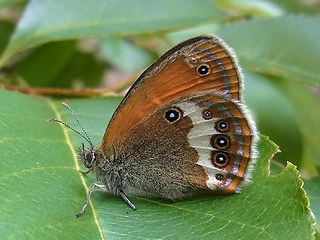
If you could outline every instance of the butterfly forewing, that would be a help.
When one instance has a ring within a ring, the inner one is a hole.
[[[115,144],[125,140],[130,133],[131,129],[137,124],[160,107],[178,98],[190,96],[197,92],[212,91],[230,98],[237,100],[239,99],[239,90],[241,86],[241,75],[237,66],[236,60],[232,50],[225,45],[222,41],[217,38],[209,36],[202,36],[190,39],[174,47],[165,54],[142,74],[130,90],[115,112],[106,130],[102,145],[103,150],[107,151],[112,148]]]

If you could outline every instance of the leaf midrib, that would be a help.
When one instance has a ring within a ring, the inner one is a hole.
[[[73,146],[70,135],[69,135],[66,127],[61,126],[62,128],[63,134],[66,140],[66,142],[70,149],[73,157],[72,158],[74,162],[76,168],[78,172],[82,183],[85,189],[88,195],[89,189],[87,186],[85,179],[81,173],[80,171],[80,167],[77,158],[77,154]],[[92,203],[91,198],[89,201],[90,208],[91,207],[95,223],[97,226],[100,235],[100,239],[105,240],[97,215],[97,213]],[[60,113],[55,105],[52,101],[48,101],[49,106],[53,111],[57,119],[62,119]]]

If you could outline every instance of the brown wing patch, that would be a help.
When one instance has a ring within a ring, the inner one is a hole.
[[[187,136],[193,126],[191,119],[183,116],[183,111],[173,105],[160,108],[132,130],[132,134],[127,138],[125,144],[116,145],[114,149],[116,153],[115,158],[125,160],[127,164],[126,172],[130,176],[139,176],[129,182],[132,186],[141,189],[151,194],[171,199],[178,199],[198,193],[204,192],[209,190],[206,184],[208,177],[203,168],[196,164],[199,157],[195,149],[191,147]],[[178,111],[182,114],[177,118],[168,119],[167,112],[173,109]]]

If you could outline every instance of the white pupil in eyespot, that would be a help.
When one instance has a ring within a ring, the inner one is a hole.
[[[170,110],[165,113],[165,117],[167,121],[172,122],[173,122],[179,119],[180,115],[178,111],[174,109],[172,109]]]

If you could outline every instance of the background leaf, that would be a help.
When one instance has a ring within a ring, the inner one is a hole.
[[[121,0],[117,1],[107,0],[95,0],[94,3],[83,0],[71,0],[67,1],[61,0],[52,1],[48,0],[32,0],[28,5],[21,20],[14,33],[8,47],[0,60],[0,67],[4,65],[11,57],[20,51],[49,41],[89,37],[103,37],[126,36],[142,33],[149,33],[157,31],[168,31],[182,26],[186,27],[192,25],[210,20],[218,19],[220,15],[214,2],[210,0],[204,0],[200,3],[190,0],[183,1],[183,9],[180,2],[167,0],[159,1],[137,0]]]
[[[19,65],[16,69],[17,73],[21,75],[27,81],[29,86],[39,87],[44,86],[48,86],[55,79],[58,74],[62,71],[66,72],[64,68],[67,63],[71,60],[76,51],[75,47],[76,41],[64,41],[62,42],[55,42],[46,44],[38,48],[34,51],[29,54],[24,60],[23,64]],[[39,71],[40,68],[43,71]]]
[[[243,22],[228,26],[217,31],[217,35],[224,39],[227,43],[235,49],[243,67],[251,71],[275,76],[277,77],[309,83],[319,86],[320,79],[318,67],[320,47],[318,39],[319,31],[320,17],[294,16],[285,16],[285,17],[262,19],[258,19],[248,22]]]
[[[58,124],[44,122],[47,118],[56,117],[70,123],[74,123],[70,113],[57,101],[39,99],[1,90],[0,113],[0,150],[5,161],[1,161],[0,173],[2,194],[0,201],[2,208],[0,229],[3,238],[33,238],[50,239],[54,238],[73,239],[79,238],[96,239],[102,235],[106,238],[146,238],[150,239],[169,238],[189,238],[206,239],[211,238],[240,239],[238,238],[254,239],[258,236],[262,239],[312,239],[313,219],[308,208],[308,203],[298,172],[291,163],[277,176],[268,176],[268,161],[278,148],[263,136],[259,145],[260,157],[252,177],[252,184],[244,188],[243,193],[230,195],[198,197],[179,202],[175,202],[137,197],[130,197],[139,209],[134,212],[126,206],[120,198],[101,192],[95,192],[92,199],[93,209],[89,207],[81,218],[75,219],[74,214],[78,212],[86,197],[85,191],[94,180],[93,176],[85,177],[78,172],[79,167],[75,154],[75,147],[80,145],[83,139]],[[106,125],[115,107],[121,99],[117,97],[95,99],[67,100],[82,121],[96,145],[100,142]]]
[[[306,191],[309,197],[310,201],[310,205],[316,218],[319,219],[320,217],[320,194],[319,189],[320,181],[320,177],[315,177],[310,180],[305,180],[304,188]],[[318,221],[317,226],[317,231],[320,232],[320,224]]]
[[[156,60],[156,56],[154,56],[149,52],[143,49],[137,47],[132,43],[123,39],[115,38],[113,39],[106,39],[101,42],[101,48],[103,53],[107,58],[111,64],[112,64],[117,68],[123,71],[128,73],[132,73],[141,72],[148,67],[151,62]]]
[[[273,4],[272,1],[262,1],[258,0],[254,1],[242,0],[217,0],[218,3],[221,7],[227,11],[231,11],[236,12],[232,15],[238,14],[236,15],[250,16],[263,17],[267,17],[278,16],[283,14],[283,9],[277,4]]]
[[[302,137],[296,121],[294,120],[295,116],[295,108],[274,82],[270,81],[270,77],[248,71],[245,71],[245,89],[244,93],[246,102],[250,108],[254,110],[254,116],[260,132],[268,134],[279,145],[281,152],[274,157],[279,160],[284,166],[289,159],[294,164],[299,165],[301,160],[303,150],[302,143]]]
[[[320,2],[318,1],[300,1],[284,0],[280,1],[270,0],[273,2],[277,4],[283,8],[283,10],[286,10],[287,12],[296,13],[302,13],[307,14],[305,13],[312,14],[319,14],[320,8]]]
[[[25,0],[0,0],[0,8],[6,7],[7,6],[12,5],[17,3],[27,1]]]
[[[0,21],[0,54],[4,50],[7,43],[10,35],[13,29],[13,25],[9,23],[4,21]]]

